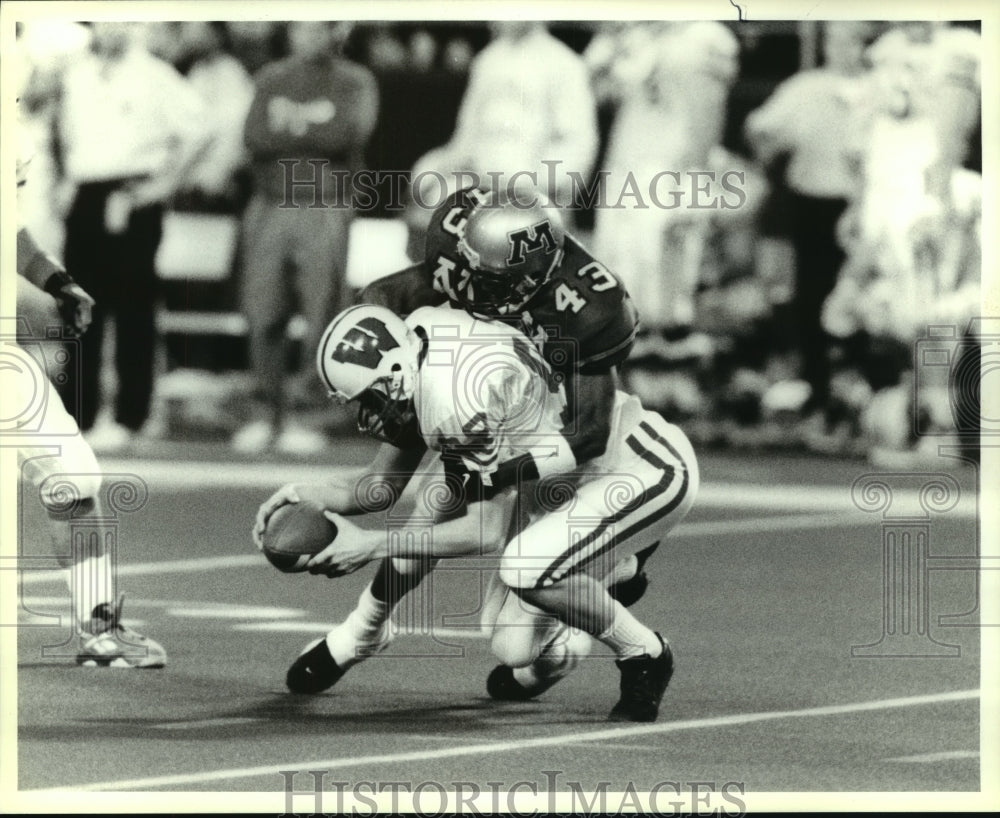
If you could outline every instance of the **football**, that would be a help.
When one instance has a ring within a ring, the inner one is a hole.
[[[315,503],[303,500],[297,503],[288,503],[278,508],[270,517],[263,535],[262,550],[268,561],[282,572],[295,573],[304,571],[309,558],[322,550],[333,541],[337,534],[337,527],[324,516],[322,507]]]

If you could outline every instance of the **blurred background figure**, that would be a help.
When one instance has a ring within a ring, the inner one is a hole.
[[[670,340],[686,336],[694,321],[694,298],[713,209],[693,200],[691,171],[710,171],[710,152],[721,144],[729,89],[738,71],[738,41],[724,24],[711,22],[672,23],[637,23],[617,31],[619,47],[608,52],[613,61],[609,71],[596,54],[591,58],[597,79],[619,100],[604,161],[606,205],[595,212],[594,254],[621,276],[637,304],[642,304],[642,324],[655,346],[657,335]],[[641,339],[636,354],[646,345]]]
[[[598,138],[595,102],[584,62],[578,54],[549,33],[544,23],[532,21],[495,21],[490,23],[492,40],[471,62],[469,81],[458,112],[454,134],[445,149],[450,158],[443,163],[449,168],[464,168],[488,183],[490,174],[499,174],[500,185],[504,185],[518,172],[537,173],[537,187],[564,208],[572,202],[572,172],[587,182],[597,152]],[[566,210],[565,217],[572,221],[572,213]],[[543,162],[554,162],[550,170]]]
[[[205,111],[193,88],[172,66],[149,53],[145,45],[145,32],[138,23],[92,23],[89,50],[67,64],[60,85],[55,115],[54,161],[61,178],[57,198],[71,203],[65,222],[65,262],[72,275],[97,301],[90,330],[81,342],[81,382],[78,391],[80,406],[72,409],[95,449],[122,448],[144,425],[149,415],[154,375],[156,275],[154,263],[162,232],[163,206],[180,186],[210,137],[205,127]],[[117,391],[113,413],[95,428],[101,401],[102,344],[106,317],[115,318],[115,363]]]
[[[858,185],[851,164],[853,109],[860,103],[860,78],[865,69],[864,50],[871,35],[871,24],[854,22],[828,22],[823,24],[823,64],[818,68],[802,71],[780,84],[764,105],[749,115],[745,125],[746,137],[758,160],[766,166],[785,162],[783,181],[787,196],[788,231],[794,251],[795,269],[790,318],[794,325],[794,343],[800,357],[799,377],[808,385],[800,411],[803,417],[826,411],[830,380],[829,341],[819,321],[823,303],[831,291],[846,256],[837,239],[837,225]]]
[[[393,31],[389,25],[377,23],[369,34],[366,45],[366,63],[372,69],[381,71],[402,69],[406,67],[407,59],[407,49]]]
[[[187,21],[179,25],[179,57],[187,66],[187,79],[203,101],[206,114],[206,125],[213,137],[211,144],[194,166],[189,174],[176,206],[188,210],[219,212],[234,212],[242,209],[244,193],[240,188],[240,174],[247,164],[248,156],[243,141],[243,129],[254,92],[253,83],[245,68],[230,52],[231,45],[226,24],[221,22]]]
[[[313,404],[324,397],[312,363],[312,353],[327,322],[347,305],[350,295],[345,282],[349,232],[352,216],[350,174],[362,167],[364,148],[374,128],[378,110],[378,89],[372,72],[340,55],[353,24],[304,21],[288,23],[291,56],[263,69],[256,77],[256,89],[245,127],[245,141],[253,160],[254,195],[246,211],[243,235],[243,309],[249,325],[250,359],[256,385],[254,416],[233,438],[234,449],[248,454],[274,446],[285,452],[309,453],[325,446],[323,432],[286,417],[289,403]],[[298,376],[289,382],[289,320],[299,311],[307,321]],[[292,190],[291,179],[316,179],[316,185]]]
[[[858,183],[856,196],[840,227],[848,257],[823,312],[823,327],[842,340],[848,353],[845,365],[858,369],[874,396],[863,423],[878,444],[894,450],[918,447],[913,417],[929,428],[948,429],[951,424],[946,366],[937,369],[938,380],[914,390],[912,365],[914,344],[927,333],[930,324],[957,328],[955,343],[981,308],[981,174],[964,166],[980,116],[980,37],[976,31],[939,25],[899,25],[889,30],[871,47],[866,102],[853,123],[857,140]]]
[[[641,312],[641,331],[624,373],[629,385],[649,403],[678,418],[696,414],[704,402],[690,369],[711,352],[705,335],[695,332],[695,294],[713,251],[708,247],[724,213],[720,208],[720,174],[733,170],[746,172],[746,162],[721,149],[729,91],[738,69],[739,45],[728,27],[716,22],[619,24],[605,30],[587,50],[596,88],[616,105],[601,173],[605,174],[601,205],[595,212],[594,255],[620,275]],[[731,196],[729,206],[738,209],[746,202]]]
[[[264,66],[287,55],[288,51],[285,26],[279,22],[259,20],[226,21],[226,26],[230,39],[230,44],[233,54],[251,77]]]

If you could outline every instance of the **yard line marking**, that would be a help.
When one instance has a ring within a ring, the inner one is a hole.
[[[129,608],[166,608],[169,615],[180,617],[219,618],[223,619],[236,618],[285,619],[300,618],[308,613],[305,609],[271,606],[250,606],[238,604],[207,601],[174,599],[150,599],[129,597]],[[69,607],[69,595],[65,597],[57,596],[26,596],[23,600],[23,604],[28,607],[53,605],[64,607]]]
[[[684,536],[688,537],[762,533],[789,530],[859,526],[871,526],[872,522],[868,515],[857,513],[785,515],[751,519],[700,521],[680,524],[671,532],[670,537]]]
[[[117,568],[118,577],[183,573],[197,573],[211,570],[260,566],[261,567],[270,567],[264,558],[257,554],[246,554],[215,557],[150,562],[122,565]],[[49,582],[64,582],[64,573],[60,570],[53,571],[23,572],[21,578],[24,584],[35,584]]]
[[[954,750],[922,754],[884,759],[888,762],[907,763],[932,763],[940,761],[955,759],[976,759],[980,757],[980,752],[973,750]]]
[[[670,536],[717,536],[738,533],[747,534],[828,527],[872,525],[871,520],[856,510],[856,514],[797,515],[777,516],[738,520],[682,522]],[[194,573],[213,570],[252,567],[269,567],[267,562],[258,555],[247,554],[214,557],[141,563],[119,566],[118,576],[135,576],[178,573]],[[21,573],[24,584],[37,584],[49,582],[64,582],[63,571],[44,571],[26,570]],[[17,564],[11,564],[8,568],[15,569]]]
[[[576,746],[591,747],[599,747],[603,749],[618,749],[628,751],[633,751],[637,750],[644,751],[655,751],[659,753],[664,753],[664,747],[657,745],[598,742],[579,742]]]
[[[292,761],[277,764],[71,785],[34,791],[39,792],[93,791],[98,792],[195,784],[268,775],[276,780],[280,770],[297,769],[340,769],[365,765],[377,765],[529,750],[536,748],[604,741],[706,728],[738,726],[751,723],[793,718],[809,718],[978,699],[981,691],[973,689],[899,698],[887,699],[793,710],[737,714],[655,724],[613,728],[516,740],[457,746],[438,749],[344,758]]]
[[[349,478],[363,473],[364,467],[339,467],[335,464],[326,465],[273,463],[264,468],[254,463],[204,462],[114,458],[101,461],[107,472],[133,473],[159,488],[185,490],[204,488],[229,488],[274,489],[287,482],[324,482],[335,472]],[[764,485],[712,481],[701,484],[697,504],[706,507],[750,507],[807,511],[855,510],[850,495],[850,486],[811,486],[776,484]],[[958,505],[947,514],[954,516],[975,516],[977,508],[974,492],[964,491]],[[917,491],[894,492],[894,497],[905,504],[918,498]]]
[[[155,729],[170,730],[204,729],[218,727],[254,723],[262,721],[262,718],[254,717],[214,717],[216,718],[197,719],[153,725]]]
[[[330,621],[326,622],[306,621],[288,621],[268,622],[264,621],[234,625],[231,629],[239,631],[294,633],[298,632],[307,633],[327,633],[336,623]]]
[[[233,630],[253,632],[306,633],[326,633],[334,626],[335,622],[299,621],[279,621],[277,622],[260,622],[244,623],[233,626]],[[400,638],[429,637],[463,639],[476,639],[485,638],[485,634],[478,628],[463,628],[433,627],[426,631],[408,631],[405,625],[394,625],[396,629],[394,636]]]
[[[306,611],[302,610],[271,608],[263,606],[234,606],[227,608],[217,608],[210,606],[186,608],[168,608],[166,614],[172,616],[182,618],[215,619],[269,619],[273,618],[284,619],[299,617],[305,615]]]

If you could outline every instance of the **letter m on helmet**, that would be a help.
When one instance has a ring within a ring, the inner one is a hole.
[[[364,317],[346,332],[340,343],[336,345],[332,353],[332,359],[338,362],[358,365],[372,370],[377,369],[384,353],[400,347],[384,322],[375,317]]]
[[[524,263],[527,254],[542,250],[547,254],[556,250],[558,245],[552,231],[550,220],[543,220],[529,227],[509,232],[508,237],[510,244],[510,253],[507,259],[508,265],[515,265]]]

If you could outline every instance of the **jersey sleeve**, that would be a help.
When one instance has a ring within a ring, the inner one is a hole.
[[[541,348],[546,360],[554,371],[566,374],[574,372],[597,374],[608,371],[629,356],[638,327],[637,311],[621,279],[611,270],[595,258],[574,238],[567,236],[563,261],[546,286],[529,305],[530,324],[523,327],[525,334],[537,343],[542,336],[538,329],[545,327],[545,338]]]
[[[606,320],[600,325],[594,328],[580,343],[580,357],[577,368],[583,374],[599,374],[621,364],[628,358],[634,344],[639,324],[638,313],[630,296],[623,291],[621,299],[615,309],[607,311]]]
[[[17,273],[42,290],[51,276],[56,273],[65,273],[64,268],[37,245],[26,228],[20,228],[17,233],[16,262],[16,269]]]
[[[421,307],[441,305],[446,302],[445,296],[434,289],[430,272],[424,262],[368,283],[359,296],[359,303],[373,304],[388,308],[398,315],[405,317]]]

